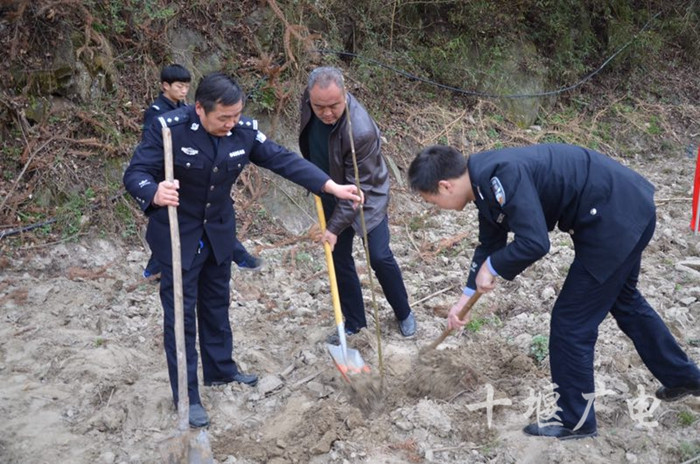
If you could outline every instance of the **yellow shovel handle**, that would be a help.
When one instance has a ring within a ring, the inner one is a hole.
[[[337,282],[331,248],[329,242],[323,241],[326,260],[330,283],[332,300],[333,307],[336,325],[343,323],[343,319],[341,309]],[[322,232],[325,232],[326,226],[325,216],[321,199],[318,195],[314,195],[317,212]]]

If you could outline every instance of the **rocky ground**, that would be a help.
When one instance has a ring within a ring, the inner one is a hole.
[[[650,396],[659,386],[610,317],[602,324],[596,354],[598,438],[569,442],[525,437],[520,428],[536,419],[536,406],[546,409],[550,383],[545,349],[549,314],[573,255],[568,235],[551,233],[552,252],[512,282],[501,282],[496,292],[483,296],[474,308],[471,328],[446,340],[432,358],[419,352],[443,331],[446,311],[459,295],[475,240],[476,209],[459,213],[434,211],[397,187],[391,206],[392,248],[402,268],[419,326],[415,338],[402,339],[392,313],[376,287],[381,346],[372,321],[369,330],[350,341],[373,370],[348,384],[334,367],[323,340],[335,328],[322,247],[306,239],[290,240],[271,234],[243,236],[248,247],[264,257],[267,266],[260,272],[233,271],[231,316],[236,359],[244,370],[260,375],[258,387],[232,385],[200,389],[212,423],[206,431],[217,463],[534,463],[555,462],[584,463],[689,463],[700,454],[700,397],[658,405]],[[158,444],[174,432],[177,419],[172,407],[163,351],[157,284],[147,282],[140,276],[148,251],[116,239],[93,237],[71,242],[3,254],[0,293],[0,407],[4,425],[0,440],[0,461],[7,463],[158,463]],[[700,239],[688,229],[694,160],[680,153],[673,159],[629,160],[630,165],[647,175],[657,186],[658,226],[643,263],[640,287],[693,359],[700,362]],[[374,311],[367,268],[358,240],[356,255],[369,312]],[[485,405],[492,394],[491,414]]]

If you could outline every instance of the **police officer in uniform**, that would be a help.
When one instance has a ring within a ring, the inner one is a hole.
[[[548,144],[475,153],[467,158],[449,146],[430,146],[421,151],[412,162],[409,171],[410,185],[426,201],[444,209],[461,210],[472,201],[479,211],[479,245],[475,250],[466,287],[458,302],[448,312],[448,325],[452,328],[462,327],[468,320],[458,320],[457,315],[474,291],[487,292],[493,290],[498,276],[511,280],[550,250],[548,232],[556,227],[571,234],[576,254],[551,314],[549,349],[552,380],[558,387],[558,413],[548,421],[531,424],[524,428],[526,434],[564,439],[596,436],[597,430],[593,401],[594,393],[593,360],[599,325],[609,312],[614,317],[619,327],[633,342],[638,353],[651,372],[664,385],[655,392],[659,399],[670,401],[689,395],[700,395],[700,370],[685,354],[661,319],[637,289],[642,253],[653,235],[655,224],[654,186],[636,172],[595,151],[571,145]],[[507,242],[509,231],[515,235]]]
[[[145,136],[149,126],[161,115],[175,109],[181,108],[186,105],[186,98],[190,87],[191,75],[186,68],[178,64],[171,64],[162,68],[160,77],[161,83],[161,91],[156,99],[144,112],[143,129],[143,136]],[[262,259],[251,255],[240,241],[234,236],[233,247],[233,260],[242,269],[259,270],[262,266]],[[160,278],[160,265],[152,254],[143,272],[144,278],[155,279]]]
[[[162,68],[160,76],[161,86],[161,90],[158,96],[144,112],[142,137],[145,136],[148,128],[159,115],[163,114],[186,105],[186,98],[189,90],[191,79],[191,75],[187,69],[181,65],[177,64],[171,64]],[[160,265],[152,253],[143,272],[143,276],[148,279],[159,279],[161,270]]]
[[[177,367],[174,328],[173,273],[167,206],[177,206],[181,244],[190,420],[192,426],[208,425],[208,415],[202,406],[198,390],[196,336],[198,332],[204,385],[217,385],[235,381],[251,385],[257,384],[257,376],[240,372],[232,357],[232,336],[229,319],[231,265],[236,224],[230,193],[232,185],[249,161],[268,169],[316,193],[329,193],[345,201],[360,201],[354,185],[339,185],[308,161],[267,139],[257,126],[257,122],[242,116],[244,95],[237,83],[225,74],[215,73],[204,77],[195,93],[195,105],[174,110],[159,117],[160,124],[171,128],[174,159],[174,182],[164,181],[163,139],[160,125],[150,125],[124,174],[124,184],[149,218],[146,238],[162,269],[160,296],[164,311],[164,341],[171,386],[175,403],[177,403]]]

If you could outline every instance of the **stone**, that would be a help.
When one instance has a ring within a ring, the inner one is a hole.
[[[267,395],[283,387],[284,383],[277,375],[268,375],[261,378],[258,384],[258,388],[262,395]]]
[[[328,453],[331,449],[333,442],[338,439],[336,433],[332,430],[327,430],[324,435],[320,438],[315,446],[311,448],[310,452],[315,455],[319,455]]]
[[[115,454],[113,452],[109,451],[104,451],[100,456],[100,462],[103,464],[113,464],[116,458]]]

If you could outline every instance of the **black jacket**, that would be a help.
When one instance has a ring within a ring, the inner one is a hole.
[[[493,269],[504,278],[510,280],[547,253],[550,247],[548,232],[556,226],[561,230],[570,233],[573,240],[577,259],[600,282],[607,280],[634,248],[643,232],[655,215],[654,187],[639,174],[606,156],[592,150],[561,144],[549,144],[489,151],[471,155],[468,161],[468,169],[479,213],[479,244],[474,254],[467,285],[474,290],[476,273],[485,259],[490,256]],[[513,240],[507,244],[508,232],[514,232]]]

